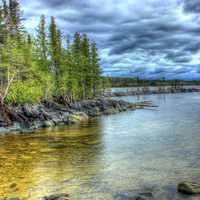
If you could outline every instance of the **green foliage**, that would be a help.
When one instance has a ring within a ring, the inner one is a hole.
[[[19,1],[15,0],[10,0],[8,1],[3,1],[3,5],[0,9],[0,82],[1,84],[0,99],[4,99],[7,104],[14,104],[33,103],[52,98],[61,99],[67,99],[67,101],[75,101],[81,99],[91,98],[101,94],[107,84],[105,84],[105,80],[101,78],[101,68],[99,62],[100,61],[97,48],[95,42],[91,42],[86,34],[75,33],[73,41],[67,40],[66,44],[64,43],[64,39],[54,17],[51,17],[49,27],[43,14],[41,17],[40,22],[37,28],[37,33],[35,38],[24,31]],[[5,99],[3,95],[6,95]]]
[[[43,98],[43,94],[42,87],[37,81],[33,80],[30,80],[26,81],[18,81],[14,82],[10,88],[10,90],[5,100],[6,103],[9,104],[17,104],[32,103],[39,102]]]

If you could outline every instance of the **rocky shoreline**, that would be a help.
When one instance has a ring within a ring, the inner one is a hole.
[[[103,115],[107,115],[125,111],[143,108],[147,106],[152,106],[150,102],[132,103],[120,100],[116,100],[108,98],[99,98],[92,100],[85,100],[78,102],[69,104],[65,106],[52,101],[45,102],[38,104],[33,105],[27,104],[15,107],[10,107],[6,109],[6,115],[2,111],[0,114],[0,133],[23,132],[31,132],[38,129],[47,128],[73,124],[85,120],[89,118],[98,116]]]
[[[143,189],[139,191],[129,191],[131,190],[125,191],[115,192],[110,194],[110,199],[117,200],[159,200],[164,199],[162,200],[175,199],[173,200],[178,199],[176,200],[183,199],[192,199],[199,200],[200,196],[200,184],[198,183],[187,181],[185,181],[178,184],[177,185],[175,190],[170,192],[164,191],[160,188],[160,189],[154,186],[155,187],[151,187]],[[56,194],[52,194],[48,196],[41,197],[40,199],[43,200],[75,200],[67,193],[60,193]],[[19,197],[7,197],[3,200],[29,200]],[[102,199],[104,199],[103,197],[102,195]]]
[[[193,199],[199,199],[200,189],[200,184],[192,182],[184,181],[186,182],[179,183],[177,186],[177,194],[174,194],[167,196],[167,194],[163,194],[163,193],[154,189],[146,189],[136,193],[134,192],[120,192],[113,195],[112,199],[121,200],[147,200],[170,199],[183,199],[187,198],[187,199],[191,196],[195,198]],[[69,200],[71,199],[69,194],[65,193],[60,193],[62,194],[55,194],[48,196],[42,198],[42,200]],[[179,197],[176,196],[178,195]]]
[[[133,192],[123,192],[125,193],[120,192],[113,195],[112,199],[121,200],[147,200],[170,199],[183,199],[187,198],[187,199],[191,196],[195,198],[193,199],[199,199],[200,189],[200,184],[193,182],[186,181],[179,183],[177,186],[177,194],[172,194],[167,197],[167,194],[163,194],[158,191],[157,191],[154,189],[147,189],[137,193]],[[62,194],[55,194],[48,196],[43,197],[42,200],[69,200],[71,199],[69,194],[65,193],[60,193]],[[175,196],[177,195],[181,195],[179,197]]]
[[[187,93],[200,92],[200,89],[198,88],[173,88],[169,87],[163,88],[159,88],[155,90],[151,90],[147,87],[143,87],[145,88],[139,88],[131,90],[124,91],[108,92],[106,94],[107,97],[118,97],[127,96],[144,95],[148,95],[161,94],[165,94],[182,93]]]

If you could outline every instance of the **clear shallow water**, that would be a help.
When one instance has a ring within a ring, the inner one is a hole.
[[[156,199],[193,199],[179,195],[175,192],[177,183],[186,179],[200,182],[200,93],[186,94],[149,95],[137,97],[123,97],[123,99],[133,102],[147,100],[151,100],[160,107],[154,109],[150,109],[131,111],[109,116],[103,116],[97,119],[78,125],[52,131],[45,130],[29,135],[14,135],[0,136],[0,200],[7,196],[20,196],[32,200],[40,199],[42,196],[54,193],[65,192],[70,194],[73,199],[77,199],[92,200],[96,199],[106,200],[119,199],[125,195],[123,199],[128,195],[132,195],[145,190],[152,190],[156,191]]]

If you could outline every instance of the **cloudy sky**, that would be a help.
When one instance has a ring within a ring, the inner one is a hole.
[[[200,0],[106,0],[36,0],[32,1],[28,0],[21,0],[23,10],[24,14],[27,19],[26,26],[30,31],[34,29],[38,23],[39,17],[42,13],[48,16],[52,15],[56,17],[64,35],[71,35],[75,32],[87,33],[89,37],[97,42],[101,56],[101,60],[104,74],[115,76],[138,76],[151,79],[165,77],[171,79],[177,78],[186,79],[200,79]]]

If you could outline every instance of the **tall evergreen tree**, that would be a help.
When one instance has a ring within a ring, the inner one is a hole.
[[[37,29],[36,44],[37,60],[38,60],[41,67],[44,71],[50,71],[48,61],[48,42],[46,26],[46,20],[44,15],[42,15],[40,19],[40,22]]]
[[[54,17],[51,18],[48,32],[46,29],[47,26],[45,16],[42,14],[37,30],[37,34],[35,38],[23,32],[22,15],[20,8],[19,0],[2,0],[2,6],[0,6],[0,85],[0,103],[3,104],[5,99],[7,103],[14,103],[37,102],[43,99],[48,99],[52,97],[55,97],[63,102],[72,102],[72,101],[91,97],[97,95],[101,86],[101,74],[98,51],[95,43],[91,44],[89,39],[85,33],[82,37],[80,33],[75,33],[73,41],[67,40],[67,47],[62,44],[63,40],[61,32],[57,25]]]
[[[57,92],[60,86],[60,82],[61,64],[60,56],[61,50],[61,45],[62,47],[61,40],[61,35],[56,24],[55,19],[54,17],[51,17],[51,21],[49,30],[50,34],[50,49],[51,59],[52,63],[53,71],[55,74],[55,82],[56,90]]]
[[[20,7],[20,2],[19,4],[18,0],[9,0],[9,4],[8,8],[9,18],[8,22],[9,30],[12,35],[16,35],[19,36],[19,35],[23,29],[22,22],[22,15]]]
[[[91,45],[91,77],[92,81],[93,95],[94,95],[98,92],[98,88],[102,87],[101,86],[100,84],[101,82],[101,70],[99,62],[100,61],[98,53],[98,48],[97,50],[96,44],[94,41]]]
[[[81,72],[83,88],[83,98],[89,97],[91,94],[91,84],[90,77],[91,73],[90,64],[90,42],[86,34],[84,34],[81,43],[81,62],[82,60],[81,67]]]
[[[81,37],[80,33],[76,32],[74,35],[74,39],[73,40],[71,50],[72,48],[72,68],[73,66],[72,72],[72,76],[73,82],[77,83],[76,84],[76,86],[74,90],[77,90],[74,92],[78,94],[78,97],[82,96],[82,79],[81,58]]]

